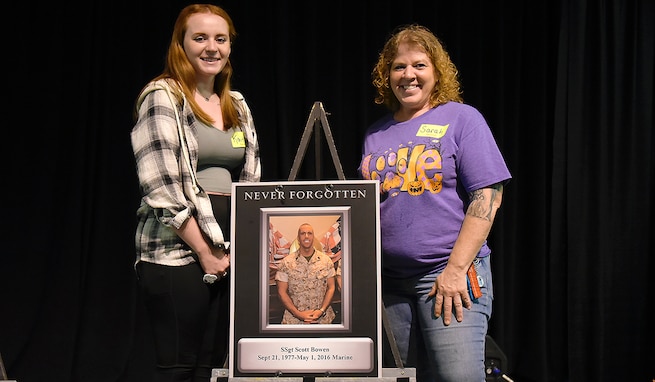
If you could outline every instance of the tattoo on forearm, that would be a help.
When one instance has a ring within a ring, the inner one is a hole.
[[[480,218],[489,221],[491,221],[493,217],[493,205],[497,196],[502,190],[502,184],[495,184],[489,187],[491,191],[490,198],[486,201],[484,194],[483,189],[475,190],[469,194],[470,199],[470,203],[467,211],[467,215]]]

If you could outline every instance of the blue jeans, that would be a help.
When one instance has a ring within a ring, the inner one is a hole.
[[[462,322],[456,322],[454,310],[450,326],[443,325],[443,317],[437,319],[434,315],[434,299],[427,296],[431,289],[438,273],[434,273],[410,279],[398,279],[383,277],[382,295],[386,310],[386,316],[402,360],[405,367],[412,367],[416,368],[417,382],[484,382],[486,377],[484,364],[485,356],[485,338],[492,309],[493,288],[489,257],[474,259],[475,266],[483,295],[473,304],[471,310],[464,309],[464,317]]]

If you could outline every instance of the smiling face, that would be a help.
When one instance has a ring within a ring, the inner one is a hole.
[[[410,115],[413,117],[422,114],[430,108],[430,97],[435,88],[437,79],[434,68],[428,55],[417,45],[409,44],[404,42],[399,44],[396,55],[391,64],[391,68],[389,78],[391,89],[401,105],[399,113],[403,115]]]
[[[299,227],[298,234],[298,240],[300,247],[306,251],[310,250],[313,246],[314,238],[314,232],[312,226],[307,224],[304,224]]]
[[[229,36],[229,27],[227,21],[223,18],[217,15],[209,13],[197,13],[190,16],[187,22],[187,28],[184,39],[184,50],[188,59],[199,77],[211,77],[215,76],[222,71],[226,64],[231,51],[231,42]]]

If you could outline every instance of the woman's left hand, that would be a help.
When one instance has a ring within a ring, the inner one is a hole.
[[[437,318],[441,317],[443,311],[443,321],[446,326],[451,323],[453,308],[454,306],[455,317],[458,322],[462,322],[463,318],[463,308],[471,309],[471,302],[468,296],[466,276],[466,271],[462,272],[458,272],[452,267],[446,266],[443,272],[438,275],[432,288],[428,295],[435,297],[434,313]]]

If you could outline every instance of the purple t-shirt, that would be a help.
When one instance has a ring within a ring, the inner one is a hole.
[[[362,159],[359,170],[364,179],[376,179],[380,181],[380,215],[383,274],[401,278],[417,276],[444,268],[457,238],[466,212],[469,192],[512,178],[489,127],[481,113],[470,105],[454,102],[450,102],[432,109],[417,118],[403,122],[396,122],[390,114],[371,125],[365,134]],[[486,241],[477,255],[482,257],[490,254]]]

